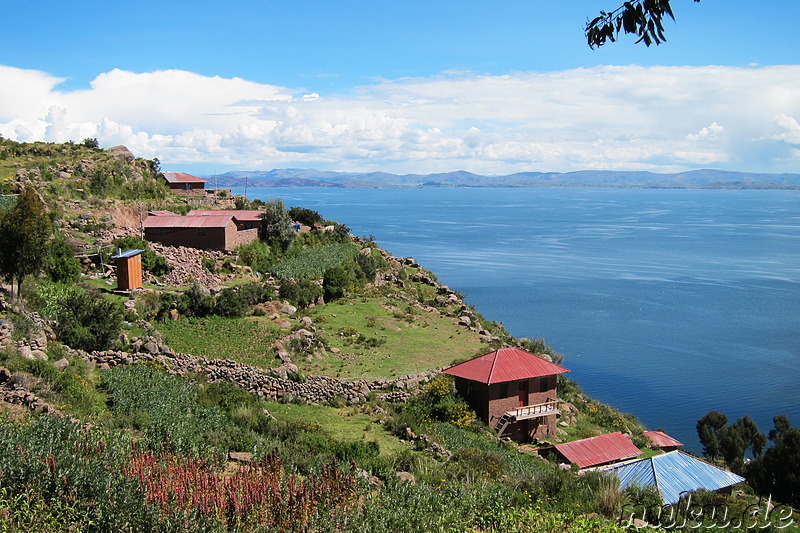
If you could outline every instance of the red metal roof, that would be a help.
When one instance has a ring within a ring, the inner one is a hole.
[[[227,216],[201,216],[192,217],[175,215],[169,216],[150,216],[145,219],[143,224],[145,228],[223,228],[232,223],[233,217],[229,215]]]
[[[636,457],[643,454],[629,439],[619,432],[556,445],[556,449],[571,462],[576,464],[581,468],[585,468]]]
[[[220,216],[233,216],[236,220],[243,221],[260,221],[264,211],[258,210],[192,210],[187,213],[187,216],[211,216],[215,215]]]
[[[569,372],[569,370],[523,350],[516,348],[509,347],[494,351],[444,370],[443,373],[487,384],[499,383],[553,375]]]
[[[149,210],[148,215],[153,216],[178,216],[177,214],[171,211],[167,210],[156,210],[154,211],[150,211]]]
[[[660,431],[646,431],[642,434],[649,438],[654,445],[661,448],[683,446],[683,444],[679,441]]]
[[[168,183],[206,183],[207,181],[195,176],[186,173],[180,172],[163,172],[163,174]]]

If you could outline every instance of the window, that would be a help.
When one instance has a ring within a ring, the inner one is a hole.
[[[508,397],[508,384],[503,382],[500,386],[499,391],[499,396],[500,398],[504,398]]]
[[[539,389],[541,391],[545,391],[549,390],[550,386],[550,378],[548,377],[542,377],[540,378]]]
[[[197,232],[197,235],[200,236],[205,236],[205,230],[201,229],[200,228]]]

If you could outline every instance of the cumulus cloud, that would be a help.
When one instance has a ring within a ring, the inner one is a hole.
[[[41,72],[0,66],[0,134],[13,139],[60,141],[97,137],[103,147],[123,143],[139,156],[160,158],[166,165],[211,164],[224,168],[259,169],[296,166],[349,170],[382,170],[398,172],[428,172],[460,169],[495,174],[527,170],[564,171],[580,169],[642,169],[665,171],[711,166],[770,171],[796,169],[797,161],[776,146],[800,145],[800,96],[795,89],[800,82],[800,66],[748,67],[643,67],[634,65],[593,67],[553,72],[521,72],[497,76],[448,71],[434,77],[379,80],[345,94],[327,95],[313,88],[295,89],[230,78],[210,77],[179,70],[134,73],[116,69],[98,76],[87,89],[65,92],[57,90],[63,80]],[[760,153],[753,161],[742,160],[742,154]]]

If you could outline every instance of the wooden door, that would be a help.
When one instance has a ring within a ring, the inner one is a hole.
[[[519,381],[519,387],[518,406],[521,407],[528,405],[528,381]]]

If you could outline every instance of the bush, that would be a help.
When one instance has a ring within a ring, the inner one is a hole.
[[[226,317],[242,317],[256,304],[266,301],[272,297],[272,291],[260,283],[252,282],[235,287],[223,289],[217,296],[214,314]]]
[[[74,251],[63,235],[58,235],[50,244],[48,252],[48,256],[46,264],[46,271],[52,280],[58,282],[70,282],[79,279],[81,272],[81,266],[80,262],[74,255]]]
[[[214,310],[216,304],[208,289],[195,282],[177,301],[178,311],[182,314],[197,317],[204,317],[213,314]]]
[[[289,216],[292,220],[304,225],[311,226],[322,224],[323,220],[320,214],[316,211],[299,207],[292,207],[288,210]]]
[[[124,318],[124,310],[120,304],[108,300],[95,291],[90,291],[78,286],[55,283],[43,283],[38,288],[33,303],[37,306],[40,313],[56,322],[54,330],[59,340],[71,347],[88,351],[109,349],[119,336]]]
[[[261,241],[253,241],[253,242],[239,246],[236,250],[238,254],[238,259],[240,263],[251,267],[254,271],[264,273],[270,271],[271,261],[271,250],[268,244]]]
[[[284,280],[281,284],[279,291],[279,297],[301,308],[305,308],[316,302],[319,297],[323,295],[323,291],[321,287],[310,280],[306,279],[300,279],[296,281],[290,280]]]

